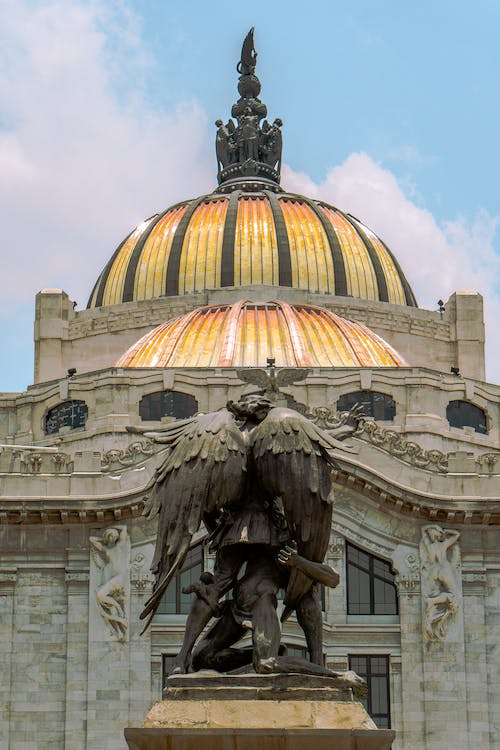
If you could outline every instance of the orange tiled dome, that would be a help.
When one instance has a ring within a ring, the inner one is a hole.
[[[281,301],[262,303],[242,301],[230,305],[224,304],[198,308],[187,314],[160,325],[144,336],[115,363],[119,367],[234,367],[265,366],[267,357],[274,357],[277,367],[394,367],[405,366],[405,362],[390,345],[364,325],[343,318],[324,308],[311,305],[290,305]]]

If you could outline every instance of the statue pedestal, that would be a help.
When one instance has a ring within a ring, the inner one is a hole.
[[[163,701],[156,703],[149,712],[142,728],[129,728],[124,731],[129,750],[253,750],[257,747],[262,750],[389,750],[395,734],[392,730],[378,730],[361,703],[353,700],[350,689],[339,689],[336,680],[326,677],[316,677],[296,674],[284,675],[223,675],[213,672],[200,672],[190,675],[180,675],[169,678]]]

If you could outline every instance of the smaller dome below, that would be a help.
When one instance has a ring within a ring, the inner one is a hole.
[[[231,305],[226,304],[203,307],[160,325],[144,336],[124,353],[116,363],[116,367],[265,367],[267,358],[274,358],[276,367],[394,367],[405,366],[406,362],[390,345],[364,325],[343,318],[324,308],[311,305],[290,305],[282,301],[262,303],[240,301]]]

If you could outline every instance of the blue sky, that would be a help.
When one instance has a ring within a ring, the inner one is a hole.
[[[95,278],[119,242],[139,221],[173,202],[211,190],[215,186],[214,119],[227,117],[236,95],[236,63],[245,33],[254,24],[263,99],[271,116],[284,119],[284,186],[325,199],[360,217],[387,241],[401,262],[422,306],[434,309],[436,300],[458,289],[471,288],[485,295],[488,332],[488,378],[500,382],[500,355],[495,328],[500,315],[500,237],[497,177],[500,171],[500,145],[498,141],[500,58],[500,5],[496,0],[396,2],[279,2],[225,3],[152,1],[0,0],[0,209],[3,229],[0,334],[3,351],[0,390],[23,390],[32,380],[32,330],[34,294],[43,287],[62,287],[83,308]]]

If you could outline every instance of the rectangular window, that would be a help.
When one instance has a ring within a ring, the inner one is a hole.
[[[398,614],[398,606],[397,591],[394,581],[394,574],[389,563],[359,549],[347,542],[347,610],[349,615],[391,615]]]
[[[362,701],[371,717],[379,728],[390,728],[390,695],[389,672],[389,657],[385,655],[349,655],[349,668],[367,681],[368,689],[368,698]]]

